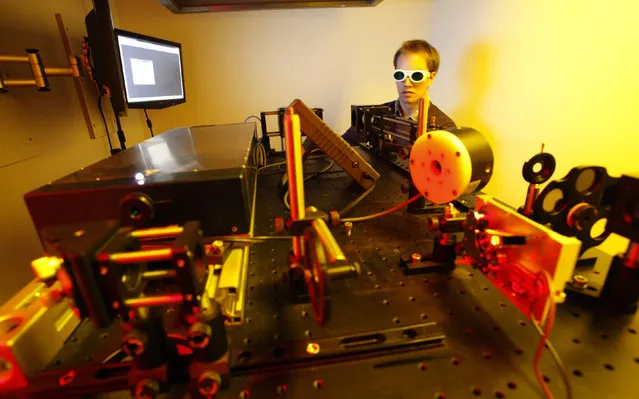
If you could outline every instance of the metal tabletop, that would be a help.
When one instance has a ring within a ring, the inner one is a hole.
[[[256,244],[251,254],[247,313],[248,323],[232,332],[234,365],[252,363],[252,352],[278,354],[277,348],[288,342],[312,342],[326,337],[370,333],[384,329],[433,322],[446,334],[442,345],[373,355],[365,359],[343,358],[328,364],[309,363],[295,370],[234,377],[230,389],[219,396],[224,398],[251,397],[355,398],[465,398],[475,397],[542,398],[543,394],[533,372],[533,356],[540,339],[528,320],[478,272],[465,265],[458,265],[452,273],[406,276],[398,267],[399,256],[423,251],[430,245],[425,217],[398,212],[369,222],[355,223],[351,237],[339,231],[334,234],[349,259],[359,261],[363,274],[357,278],[330,283],[330,317],[322,328],[316,324],[309,304],[294,304],[287,300],[287,286],[283,281],[290,242]],[[639,328],[635,316],[613,317],[561,303],[550,339],[560,355],[569,374],[574,398],[639,398],[630,377],[639,371]],[[340,209],[361,192],[344,173],[322,175],[305,183],[306,202],[323,210]],[[375,189],[356,209],[354,216],[365,215],[386,209],[407,199],[399,188],[405,177],[393,166],[362,151],[383,176]],[[280,173],[266,170],[258,179],[256,235],[272,235],[274,218],[287,214],[277,190]],[[566,397],[565,389],[556,365],[546,351],[539,366],[556,398]],[[327,161],[317,160],[308,170],[320,169]]]
[[[216,398],[464,398],[485,397],[508,398],[542,398],[543,394],[533,372],[533,356],[540,339],[528,320],[479,272],[461,263],[449,274],[405,275],[398,266],[399,256],[424,251],[430,244],[425,217],[401,211],[372,221],[354,224],[351,237],[337,229],[332,229],[347,257],[361,264],[361,276],[329,283],[330,313],[324,327],[316,324],[310,304],[291,296],[286,278],[287,260],[291,245],[289,241],[272,241],[256,244],[251,248],[245,325],[229,328],[232,375],[230,386],[219,392]],[[635,316],[615,317],[567,304],[560,304],[550,338],[567,369],[575,398],[639,398],[631,377],[639,371],[639,326]],[[419,344],[318,358],[303,351],[308,343],[319,343],[321,351],[343,337],[369,335],[390,330],[414,333],[409,338],[427,337]],[[322,210],[340,209],[359,195],[361,190],[346,174],[325,173],[305,182],[306,203]],[[355,208],[354,216],[365,215],[389,208],[408,199],[399,188],[405,177],[393,166],[360,150],[382,176],[373,192]],[[287,215],[278,185],[285,167],[266,169],[258,178],[255,236],[273,235],[273,219]],[[66,345],[82,345],[84,352],[109,353],[108,345],[119,346],[119,338],[90,330],[90,324],[85,324]],[[556,365],[546,350],[539,366],[556,398],[566,397],[565,389]],[[306,171],[317,171],[327,166],[327,160],[309,160]],[[59,367],[75,366],[59,359],[55,365]],[[104,397],[127,397],[127,392]]]

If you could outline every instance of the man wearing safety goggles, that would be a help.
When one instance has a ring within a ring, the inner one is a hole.
[[[395,116],[417,121],[419,117],[419,104],[421,99],[425,99],[425,109],[429,110],[426,120],[430,126],[433,122],[437,129],[450,130],[456,128],[454,121],[430,101],[428,90],[438,70],[440,60],[438,51],[425,40],[411,40],[403,43],[401,47],[396,51],[394,58],[394,71],[393,76],[396,82],[399,99],[383,104],[390,107]],[[342,137],[353,146],[367,139],[362,137],[353,129],[349,129]]]

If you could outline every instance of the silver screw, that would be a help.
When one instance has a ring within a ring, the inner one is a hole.
[[[581,275],[577,275],[573,276],[573,285],[576,289],[577,288],[581,289],[586,287],[588,280],[587,278]]]
[[[353,226],[352,222],[345,222],[344,225],[344,229],[346,232],[347,236],[351,236]]]
[[[214,256],[215,255],[220,255],[223,253],[224,249],[224,245],[223,241],[219,240],[216,240],[212,243],[211,250]]]

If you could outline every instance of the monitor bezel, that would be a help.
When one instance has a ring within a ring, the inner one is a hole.
[[[133,109],[161,109],[176,105],[181,104],[186,102],[186,88],[184,80],[184,67],[181,43],[171,41],[121,29],[115,28],[113,30],[116,44],[119,67],[122,78],[122,87],[127,107]],[[154,43],[177,47],[179,51],[183,96],[179,99],[162,100],[133,102],[129,102],[125,78],[124,66],[121,55],[120,46],[120,36],[124,36],[147,41]]]

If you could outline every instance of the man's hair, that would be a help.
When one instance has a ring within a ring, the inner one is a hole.
[[[437,50],[425,40],[410,40],[404,42],[400,48],[396,52],[394,56],[394,66],[397,67],[397,60],[402,53],[424,53],[429,71],[432,72],[437,72],[440,64],[440,57]]]

